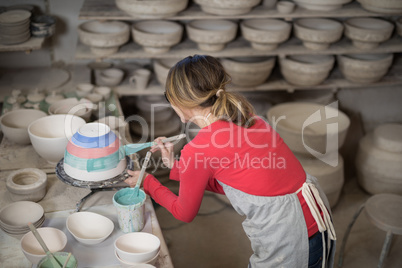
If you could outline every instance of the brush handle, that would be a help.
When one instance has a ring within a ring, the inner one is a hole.
[[[164,143],[170,142],[182,139],[186,137],[186,134],[181,134],[179,135],[173,136],[162,140],[163,144]]]
[[[138,188],[139,188],[142,182],[145,171],[147,167],[149,161],[152,154],[149,150],[146,155],[145,159],[140,172],[137,182],[135,187]]]

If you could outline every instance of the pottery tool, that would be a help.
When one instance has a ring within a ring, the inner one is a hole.
[[[133,196],[139,196],[139,188],[142,182],[144,175],[146,169],[149,161],[152,154],[152,152],[148,151],[145,157],[145,159],[140,172],[136,185],[133,190]]]
[[[28,225],[33,234],[45,252],[48,257],[51,261],[54,267],[63,267],[49,250],[44,241],[40,235],[37,231],[33,224],[30,222]]]
[[[72,252],[70,252],[67,257],[65,262],[64,263],[62,268],[66,268],[67,266],[67,264],[72,254],[70,253]]]
[[[126,155],[127,155],[133,154],[144,149],[158,144],[155,142],[145,142],[147,143],[130,144],[124,145],[124,147]],[[176,141],[182,139],[186,137],[186,134],[181,134],[179,135],[173,136],[162,140],[163,144],[164,143]]]

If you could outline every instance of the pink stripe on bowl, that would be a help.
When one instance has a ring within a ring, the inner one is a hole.
[[[116,138],[114,142],[109,145],[109,146],[101,148],[86,148],[80,147],[76,145],[70,140],[69,141],[66,149],[68,153],[74,156],[85,159],[94,159],[108,156],[118,151],[121,144],[119,138]]]

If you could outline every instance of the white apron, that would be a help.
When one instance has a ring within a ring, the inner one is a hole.
[[[251,246],[254,252],[250,259],[250,267],[255,268],[299,268],[304,268],[308,267],[309,250],[309,243],[308,234],[303,212],[297,193],[301,191],[318,225],[320,232],[328,231],[328,242],[323,237],[323,250],[329,243],[329,239],[333,240],[332,247],[328,254],[324,254],[323,267],[329,268],[333,267],[336,237],[330,217],[329,213],[324,213],[325,222],[316,212],[318,211],[314,198],[316,199],[318,204],[326,207],[330,211],[329,203],[324,193],[319,186],[316,179],[307,173],[306,183],[295,193],[272,197],[258,196],[248,194],[233,188],[219,181],[222,186],[225,193],[235,210],[241,215],[246,217],[242,224],[245,232],[251,241]]]

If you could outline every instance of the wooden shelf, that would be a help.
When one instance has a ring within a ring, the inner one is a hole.
[[[384,16],[384,14],[370,12],[363,9],[360,4],[356,2],[349,3],[351,4],[344,5],[342,9],[327,11],[315,11],[297,7],[293,13],[289,14],[281,14],[275,9],[268,9],[261,5],[254,7],[252,11],[246,14],[225,16],[215,15],[209,14],[202,11],[199,5],[192,3],[186,9],[175,16],[167,18],[169,20],[182,20],[205,19],[233,19],[278,18],[292,19],[296,18],[323,17],[341,18],[344,17],[363,17]],[[80,11],[79,19],[86,20],[140,20],[141,18],[132,17],[116,7],[115,0],[85,0],[85,1]]]
[[[278,69],[275,69],[273,73],[266,82],[255,87],[241,87],[233,85],[228,86],[228,90],[237,92],[258,91],[274,91],[278,90],[292,92],[296,90],[333,90],[335,91],[342,88],[353,88],[376,87],[394,86],[398,85],[402,86],[402,57],[396,57],[393,64],[387,74],[379,82],[368,84],[360,84],[351,82],[345,79],[337,67],[332,71],[330,75],[322,84],[314,86],[302,86],[292,85],[283,79]],[[132,86],[126,81],[121,85],[115,88],[116,93],[120,96],[152,95],[162,95],[164,91],[164,87],[159,84],[156,80],[152,80],[147,88],[143,90],[139,90]]]
[[[0,52],[23,51],[29,51],[39,49],[41,48],[45,39],[46,38],[40,37],[31,37],[29,40],[23,43],[14,45],[4,45],[0,44]]]
[[[142,47],[132,41],[122,46],[117,53],[106,57],[112,59],[126,59],[130,58],[135,59],[164,58],[183,58],[187,56],[202,53],[217,57],[230,57],[253,56],[277,56],[307,54],[330,54],[334,55],[341,54],[366,53],[390,53],[401,52],[402,48],[402,37],[396,35],[373,50],[363,51],[353,46],[350,40],[345,37],[340,41],[331,45],[329,48],[321,51],[311,50],[303,46],[302,42],[298,38],[294,37],[282,44],[276,49],[271,51],[261,51],[253,49],[248,41],[241,37],[229,43],[224,50],[217,52],[204,52],[198,49],[197,44],[187,39],[175,46],[168,52],[160,54],[154,54],[144,51]],[[78,59],[96,59],[100,57],[93,54],[88,46],[78,43],[75,56]]]

